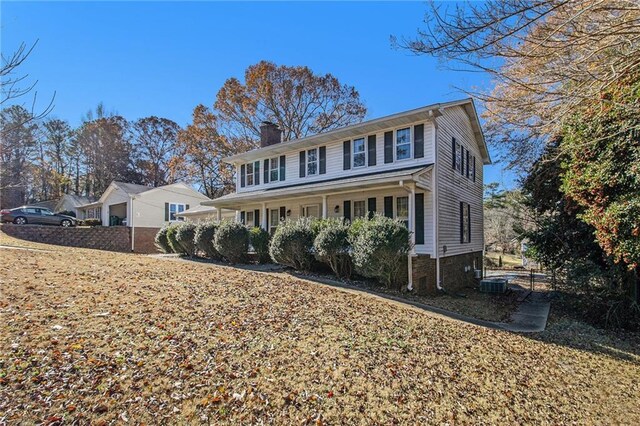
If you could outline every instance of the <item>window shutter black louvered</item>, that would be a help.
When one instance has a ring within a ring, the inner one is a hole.
[[[469,178],[470,167],[469,166],[470,158],[470,154],[468,150],[466,150],[466,166],[465,170],[466,178]]]
[[[384,162],[385,164],[394,162],[393,161],[393,132],[389,131],[384,133]]]
[[[473,160],[473,172],[472,174],[473,178],[473,182],[477,181],[476,180],[476,159],[474,155]]]
[[[424,193],[416,193],[415,196],[415,244],[424,244],[425,231],[424,226]]]
[[[456,153],[457,155],[456,148],[456,142],[455,138],[452,138],[452,167],[455,171],[456,167]]]
[[[268,231],[270,227],[270,222],[269,224],[270,218],[270,214],[269,209],[266,209],[266,224],[267,228],[266,230]]]
[[[384,198],[384,216],[389,218],[393,218],[393,197],[391,196],[387,196],[385,197]]]
[[[245,171],[246,167],[243,163],[243,165],[241,165],[241,172],[240,170],[241,178],[241,187],[245,187]]]
[[[349,170],[351,167],[351,145],[350,141],[344,141],[343,144],[343,170]]]
[[[351,202],[350,200],[346,200],[343,204],[343,215],[345,220],[351,221]]]
[[[280,207],[279,212],[280,221],[281,220],[285,220],[286,218],[286,207]]]
[[[264,162],[263,179],[265,184],[269,183],[270,179],[269,173],[270,167],[270,161],[269,159],[265,159]]]
[[[370,220],[374,215],[376,212],[376,198],[374,197],[370,197],[372,198],[368,198],[368,216]]]
[[[376,135],[371,135],[369,136],[368,137],[368,166],[375,166],[377,161],[376,155]]]
[[[185,210],[188,210],[190,208],[189,204],[186,204],[185,206]]]
[[[259,227],[260,225],[260,210],[256,209],[255,211],[254,209],[254,227]]]
[[[460,174],[464,176],[465,170],[465,148],[462,146],[460,147],[461,151],[461,167]]]
[[[255,185],[259,185],[260,183],[260,161],[256,161],[255,163],[254,161],[254,181]]]
[[[299,177],[301,178],[305,177],[306,173],[306,152],[304,151],[300,151],[299,156]]]
[[[284,181],[285,179],[286,161],[286,157],[285,155],[281,155],[280,157],[279,164],[279,177],[280,181]]]
[[[414,158],[424,158],[424,124],[414,126]]]
[[[170,220],[169,211],[169,203],[165,203],[165,221],[169,221]]]
[[[468,236],[467,240],[470,244],[471,240],[471,217],[470,204],[468,204],[466,205],[467,209],[467,215],[468,227],[467,225]]]
[[[325,146],[321,146],[320,148],[319,146],[319,174],[325,174],[326,172],[326,148]]]

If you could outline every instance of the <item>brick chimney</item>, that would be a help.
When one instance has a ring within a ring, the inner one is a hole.
[[[260,127],[261,137],[260,146],[263,147],[269,146],[274,144],[281,143],[282,135],[282,130],[278,126],[278,125],[268,121],[264,121]]]

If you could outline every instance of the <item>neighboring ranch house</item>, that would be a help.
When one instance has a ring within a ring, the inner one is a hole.
[[[79,208],[82,206],[96,201],[95,197],[91,197],[83,196],[72,194],[65,194],[58,200],[54,208],[54,212],[73,212],[76,218],[83,219],[83,211]]]
[[[114,181],[109,186],[98,201],[80,206],[81,213],[79,217],[85,219],[93,218],[100,219],[103,226],[128,226],[131,230],[132,251],[153,251],[153,240],[158,230],[167,223],[174,221],[181,220],[177,215],[182,212],[188,210],[191,205],[200,205],[201,202],[211,200],[207,197],[196,191],[187,184],[179,183],[157,187],[151,187]]]
[[[217,220],[217,209],[214,207],[201,205],[197,205],[189,208],[189,209],[177,214],[177,217],[185,220],[186,221],[199,223],[204,221],[211,220]],[[222,219],[235,219],[235,212],[230,211],[222,212]]]
[[[260,148],[223,159],[236,168],[236,192],[201,204],[217,207],[221,217],[223,208],[236,211],[237,220],[273,231],[281,220],[302,216],[323,217],[341,217],[350,220],[375,212],[405,221],[410,230],[414,247],[408,262],[409,288],[424,292],[442,288],[450,290],[473,283],[475,271],[482,268],[483,244],[483,166],[491,161],[472,99],[436,104],[368,121],[293,141],[281,142],[281,131],[273,123],[263,123]]]

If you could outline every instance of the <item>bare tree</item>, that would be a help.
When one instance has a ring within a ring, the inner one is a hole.
[[[572,114],[585,100],[599,99],[602,93],[615,82],[631,75],[640,67],[640,2],[635,0],[491,0],[483,3],[468,2],[454,6],[431,2],[425,18],[426,27],[414,39],[392,40],[398,45],[416,53],[436,56],[450,69],[488,72],[493,78],[493,90],[475,89],[467,92],[483,101],[486,110],[483,115],[486,120],[485,132],[490,142],[503,146],[512,165],[528,166],[539,156],[546,143],[560,132],[564,119]],[[638,102],[622,106],[640,115]]]
[[[175,182],[178,176],[170,172],[169,164],[176,150],[177,139],[180,128],[178,124],[171,120],[159,117],[152,116],[139,119],[131,124],[130,128],[137,158],[135,160],[137,169],[141,174],[144,183],[155,187]]]

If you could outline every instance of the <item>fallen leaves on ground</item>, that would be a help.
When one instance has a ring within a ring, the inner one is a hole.
[[[0,419],[8,423],[199,423],[357,424],[422,423],[619,423],[640,423],[640,364],[620,358],[447,320],[410,307],[295,279],[204,264],[160,260],[142,256],[32,244],[50,252],[3,249],[0,267],[2,328],[0,344]]]

